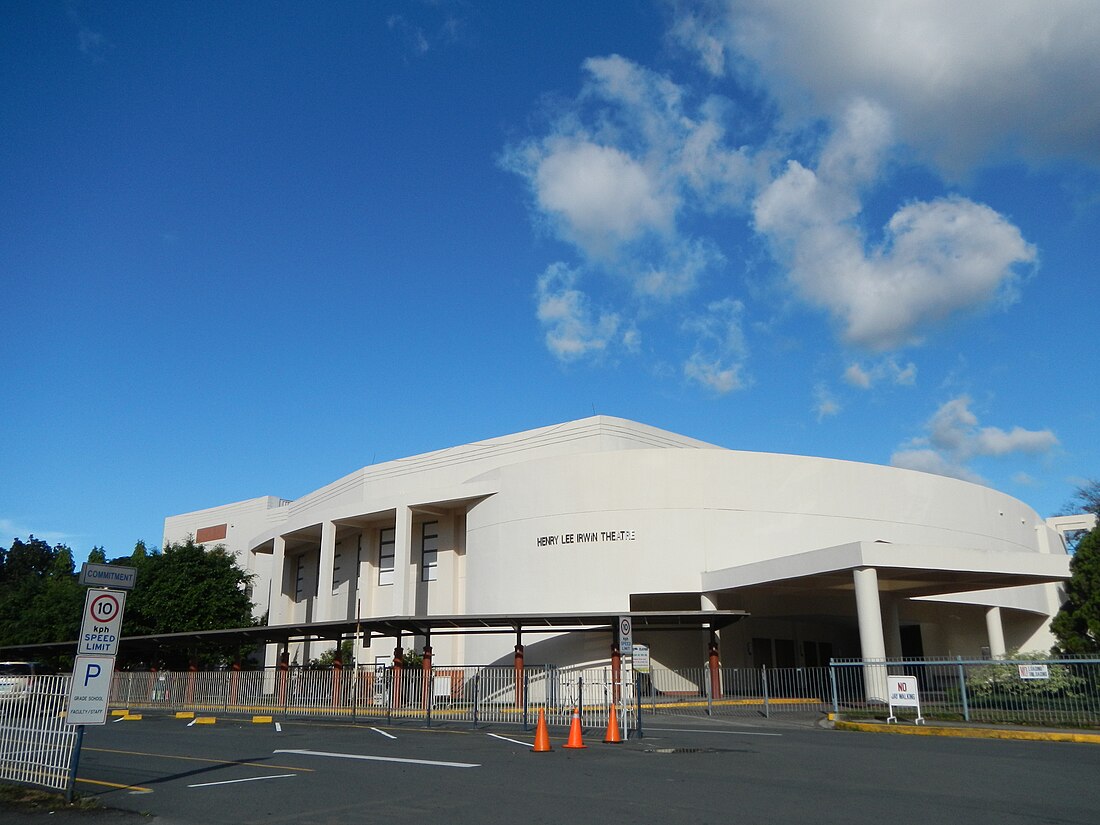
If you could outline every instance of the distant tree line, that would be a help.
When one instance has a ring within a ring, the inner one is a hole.
[[[168,544],[163,550],[150,549],[140,540],[131,554],[107,561],[103,548],[95,547],[89,555],[90,563],[115,563],[138,569],[136,587],[127,594],[122,636],[156,635],[195,630],[212,630],[254,625],[249,587],[251,575],[238,567],[234,558],[219,545],[208,549],[189,538],[185,542]],[[71,549],[63,544],[52,545],[31,535],[26,541],[16,538],[8,548],[0,548],[0,646],[76,641],[81,624],[86,588],[80,585]],[[192,660],[204,669],[221,666],[250,651],[237,645],[177,646],[167,644],[128,651],[125,644],[120,646],[117,667],[157,666],[184,670]],[[40,657],[63,671],[71,666],[76,644],[71,651]]]

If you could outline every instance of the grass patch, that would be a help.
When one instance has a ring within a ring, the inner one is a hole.
[[[0,783],[0,804],[12,805],[35,810],[55,810],[59,809],[88,810],[96,810],[102,807],[98,799],[91,797],[81,797],[78,793],[71,804],[65,801],[65,794],[12,784]]]

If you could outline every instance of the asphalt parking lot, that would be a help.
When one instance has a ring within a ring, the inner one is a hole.
[[[895,736],[827,730],[815,726],[759,722],[652,721],[644,738],[606,746],[602,731],[586,731],[584,750],[564,750],[566,730],[552,730],[552,753],[532,753],[533,733],[510,728],[431,728],[289,721],[256,725],[245,719],[220,718],[211,725],[147,715],[143,719],[87,728],[78,774],[78,792],[98,796],[106,806],[150,814],[159,825],[281,823],[438,822],[455,823],[584,823],[626,821],[675,823],[782,822],[842,823],[1097,823],[1100,818],[1100,746],[1041,742],[1011,742]]]

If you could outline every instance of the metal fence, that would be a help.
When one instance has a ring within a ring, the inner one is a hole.
[[[910,674],[918,683],[924,717],[963,721],[1084,727],[1100,726],[1100,659],[900,660],[832,660],[829,667],[783,668],[662,669],[633,674],[625,668],[618,682],[611,668],[526,667],[519,676],[513,667],[436,666],[431,669],[363,666],[357,668],[195,672],[116,672],[111,698],[113,707],[308,716],[485,724],[506,723],[531,728],[542,710],[550,725],[568,725],[576,708],[586,729],[606,726],[612,703],[624,728],[637,725],[636,715],[761,717],[832,712],[854,718],[887,717],[887,677]],[[900,718],[915,718],[915,711],[902,708]]]
[[[611,702],[616,702],[619,717],[630,717],[636,704],[631,680],[614,681],[611,668],[566,669],[550,666],[525,668],[518,677],[513,667],[439,666],[430,669],[362,666],[321,669],[296,667],[247,671],[179,672],[115,672],[110,701],[113,707],[185,711],[376,719],[406,719],[487,723],[506,723],[533,726],[541,709],[550,724],[568,724],[576,708],[585,726],[606,725]]]
[[[639,678],[641,711],[661,715],[742,716],[770,717],[776,713],[822,712],[831,706],[829,669],[824,667],[808,668],[721,668],[713,676],[708,667],[671,670],[656,667]]]
[[[918,687],[921,713],[924,717],[972,722],[1082,727],[1100,726],[1100,659],[1084,658],[978,660],[957,658],[953,660],[919,659],[880,660],[833,660],[833,712],[853,718],[885,716],[888,698],[888,677],[906,675],[914,678]],[[916,708],[895,708],[897,718],[915,719]]]
[[[23,677],[4,676],[0,681],[0,780],[67,792],[71,787],[73,761],[77,740],[77,727],[64,724],[64,704],[69,692],[71,676],[49,676],[36,675]]]

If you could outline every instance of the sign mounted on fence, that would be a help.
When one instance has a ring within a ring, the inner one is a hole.
[[[1050,679],[1049,666],[1045,664],[1020,664],[1018,667],[1019,678],[1025,680],[1045,680]]]
[[[888,683],[888,696],[889,712],[888,723],[897,721],[894,711],[894,707],[913,707],[917,709],[916,725],[924,722],[920,709],[919,690],[917,680],[913,675],[892,675],[887,677]]]
[[[648,645],[634,644],[632,649],[633,661],[632,659],[634,671],[646,673],[650,671],[650,651]]]
[[[104,656],[113,656],[117,655],[126,598],[126,592],[101,589],[91,589],[87,592],[77,653]]]

